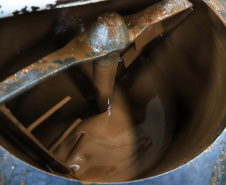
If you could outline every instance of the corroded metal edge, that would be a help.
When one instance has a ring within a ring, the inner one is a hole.
[[[39,11],[52,9],[61,8],[71,7],[83,5],[88,4],[101,2],[105,1],[109,1],[107,0],[28,0],[22,0],[18,1],[10,0],[0,0],[0,19],[2,18],[9,17],[17,15],[19,15],[27,13]]]
[[[145,179],[127,182],[115,183],[96,183],[94,184],[121,185],[146,185],[150,184],[155,185],[163,184],[176,185],[189,185],[193,184],[208,185],[212,185],[216,184],[223,185],[225,181],[226,173],[225,169],[226,159],[225,155],[226,141],[226,129],[224,129],[220,136],[216,139],[212,145],[198,156],[189,162],[178,168],[158,176],[152,177]],[[0,166],[0,184],[4,185],[5,184],[9,185],[14,184],[38,184],[59,185],[63,184],[68,185],[76,185],[93,184],[88,182],[82,182],[80,181],[57,176],[56,175],[47,173],[28,164],[15,157],[3,148],[0,145],[0,157],[1,161]]]
[[[218,16],[225,26],[226,28],[226,0],[203,0],[216,14]]]

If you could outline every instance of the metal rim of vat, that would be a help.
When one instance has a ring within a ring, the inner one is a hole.
[[[31,1],[22,0],[17,2],[12,0],[4,1],[6,0],[0,0],[0,19],[3,18],[30,12],[46,10],[52,9],[69,7],[78,6],[84,5],[92,3],[96,3],[105,1],[109,1],[107,0],[85,0],[87,1],[79,0],[29,0]],[[226,27],[226,1],[224,0],[201,0],[203,1],[214,11],[224,24]]]
[[[198,184],[203,185],[210,185],[217,184],[222,185],[225,183],[226,177],[225,171],[226,155],[224,150],[226,146],[226,130],[225,128],[218,138],[214,141],[212,145],[195,158],[189,162],[175,169],[165,173],[152,177],[144,179],[126,182],[112,183],[99,183],[102,184],[120,184],[137,185],[142,184],[161,185],[159,184],[179,185],[183,184],[184,185]],[[0,165],[0,184],[4,185],[17,184],[57,184],[73,185],[88,184],[99,184],[97,183],[92,183],[69,179],[62,177],[53,175],[40,170],[26,163],[15,157],[0,146],[0,158],[4,160],[2,162]],[[225,125],[226,122],[226,116],[223,121]]]

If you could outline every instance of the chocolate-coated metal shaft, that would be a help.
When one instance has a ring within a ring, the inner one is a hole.
[[[96,96],[97,104],[99,108],[100,111],[102,112],[106,111],[109,108],[110,104],[109,106],[110,101],[109,100],[111,96],[113,90],[115,79],[118,63],[119,57],[119,53],[114,53],[106,57],[95,62],[94,63],[94,86],[96,90]]]

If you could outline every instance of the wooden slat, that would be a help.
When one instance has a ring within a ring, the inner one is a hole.
[[[35,121],[26,129],[30,132],[36,128],[38,126],[45,120],[49,117],[64,105],[72,98],[68,96],[65,98],[49,110]]]
[[[28,146],[30,150],[34,151],[42,160],[45,164],[54,169],[55,169],[60,172],[70,174],[72,177],[73,175],[73,171],[67,166],[59,161],[55,159],[54,155],[50,154],[36,138],[16,119],[10,111],[5,105],[1,105],[0,110],[0,116],[4,121],[4,122],[0,124],[5,124],[6,127],[11,130],[12,133],[16,135]]]
[[[82,120],[81,119],[77,119],[63,134],[61,136],[53,145],[49,150],[52,154],[56,148],[62,143],[71,132]]]

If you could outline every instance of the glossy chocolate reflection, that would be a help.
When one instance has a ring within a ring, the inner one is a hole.
[[[161,97],[165,105],[169,106],[169,100],[165,99],[169,96],[170,90],[166,88],[165,82],[158,78],[159,72],[155,72],[155,67],[151,65],[147,70],[147,66],[140,71],[133,84],[130,88],[129,93],[125,93],[123,88],[120,88],[119,84],[115,86],[113,95],[110,99],[110,108],[104,113],[82,120],[75,129],[72,130],[70,134],[65,140],[54,152],[59,160],[69,165],[75,172],[76,179],[89,181],[123,181],[132,179],[137,176],[144,173],[155,165],[163,155],[170,143],[174,130],[173,122],[170,123],[165,112]],[[144,76],[150,87],[146,89],[146,84],[142,83]],[[143,101],[134,102],[134,106],[130,104],[136,99],[142,99]],[[129,100],[126,100],[125,96],[129,97]],[[165,131],[168,131],[167,138]],[[139,172],[136,170],[139,165]],[[163,88],[160,91],[159,87]],[[133,115],[139,113],[139,115]],[[138,84],[139,88],[136,87]]]

